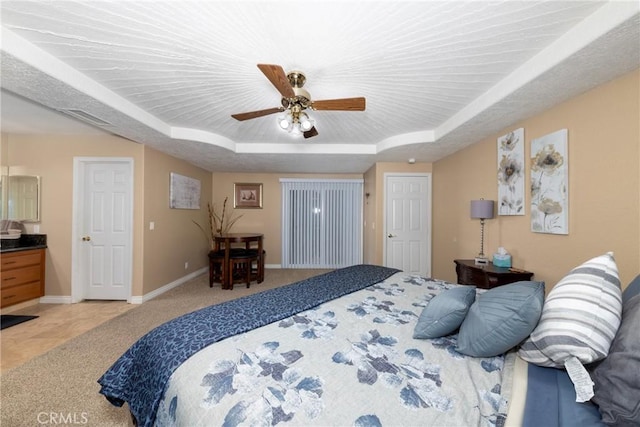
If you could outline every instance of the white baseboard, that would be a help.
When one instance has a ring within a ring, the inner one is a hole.
[[[39,303],[46,304],[71,304],[72,300],[71,301],[71,296],[45,296],[40,298]]]
[[[265,264],[265,269],[282,269],[281,264]]]
[[[128,302],[132,304],[141,304],[154,298],[208,271],[208,267],[203,267],[164,286],[149,293],[142,296],[132,296]],[[40,298],[39,302],[45,304],[71,304],[72,302],[71,296],[45,296]]]
[[[132,304],[141,304],[150,300],[180,285],[208,271],[208,267],[204,267],[200,269],[193,272],[159,288],[142,296],[132,296],[129,302]]]

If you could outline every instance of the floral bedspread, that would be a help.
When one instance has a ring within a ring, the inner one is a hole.
[[[361,264],[339,269],[294,283],[206,307],[173,319],[155,328],[134,343],[102,376],[98,381],[101,386],[100,392],[115,406],[121,406],[126,402],[137,426],[148,427],[154,425],[158,407],[166,389],[168,381],[174,371],[195,353],[218,341],[282,320],[340,297],[378,283],[389,277],[399,270],[381,266]]]
[[[156,417],[156,425],[206,426],[269,425],[369,426],[420,425],[443,426],[500,426],[504,424],[509,398],[503,394],[503,382],[513,368],[510,357],[507,364],[504,357],[482,358],[467,357],[455,351],[456,335],[434,340],[412,339],[414,326],[422,310],[437,293],[456,285],[399,272],[379,283],[254,330],[225,339],[198,352],[177,368],[171,377]]]

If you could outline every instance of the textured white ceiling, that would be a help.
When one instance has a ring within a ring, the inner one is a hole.
[[[374,161],[404,161],[409,157],[432,162],[570,97],[640,66],[640,7],[637,1],[304,1],[74,1],[3,1],[1,5],[2,33],[2,89],[56,110],[78,109],[107,122],[102,129],[154,147],[213,171],[298,172],[364,172]],[[276,123],[277,114],[240,122],[229,115],[280,106],[280,95],[255,65],[259,63],[280,64],[286,71],[301,70],[308,76],[305,87],[315,100],[362,96],[368,101],[365,112],[311,111],[319,135],[309,140],[280,130]],[[6,96],[2,100],[3,131],[30,125],[18,123],[15,98]]]

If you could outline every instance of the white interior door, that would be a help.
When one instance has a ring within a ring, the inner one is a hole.
[[[93,299],[128,300],[131,296],[133,188],[133,167],[132,160],[106,159],[80,160],[81,164],[76,172],[82,178],[77,193],[77,231],[74,241],[78,248],[73,262],[77,262],[77,279],[82,284],[79,292],[82,297],[73,299]]]
[[[430,277],[431,273],[431,178],[430,174],[385,174],[385,266],[400,269],[404,271]]]

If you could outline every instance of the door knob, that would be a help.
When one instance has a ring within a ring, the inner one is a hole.
[[[388,238],[398,237],[397,236],[397,235],[392,234],[388,234]]]
[[[91,237],[89,236],[84,236],[83,238],[82,236],[82,241],[90,241],[91,239]]]

